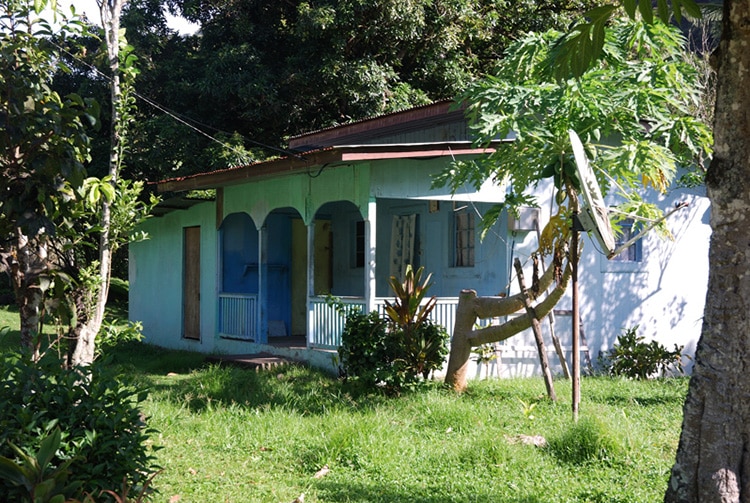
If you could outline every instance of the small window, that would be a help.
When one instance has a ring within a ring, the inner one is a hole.
[[[474,214],[465,210],[454,213],[454,240],[455,244],[454,251],[454,267],[473,267],[475,264],[474,248],[475,242],[475,235]]]
[[[638,240],[620,253],[612,258],[611,260],[621,262],[642,262],[642,240]],[[615,248],[618,248],[634,237],[638,232],[633,219],[627,219],[620,222],[621,233],[616,239]]]
[[[363,268],[365,264],[365,221],[357,221],[355,225],[355,255],[354,260],[356,268]]]

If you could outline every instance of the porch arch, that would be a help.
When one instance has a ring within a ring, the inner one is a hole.
[[[367,259],[365,245],[365,222],[359,209],[355,204],[347,200],[326,202],[320,206],[314,214],[314,229],[313,286],[311,294],[324,295],[329,293],[335,296],[364,296],[365,290],[363,275]],[[326,244],[327,236],[330,236],[330,242]],[[322,231],[325,235],[319,236]]]
[[[218,299],[217,333],[220,337],[254,341],[258,341],[259,327],[259,298],[258,294],[259,284],[259,237],[257,229],[252,219],[247,213],[238,212],[227,215],[220,224],[219,233],[220,281]]]
[[[303,335],[305,331],[304,318],[300,321],[295,313],[305,309],[306,297],[307,239],[303,215],[294,207],[275,208],[267,214],[260,230],[260,262],[261,266],[259,285],[262,311],[261,326],[262,334],[269,339],[291,335]]]

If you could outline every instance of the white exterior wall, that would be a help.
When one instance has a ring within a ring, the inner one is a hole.
[[[690,205],[668,218],[667,225],[675,239],[662,239],[653,230],[643,238],[641,263],[611,262],[597,250],[599,246],[589,235],[582,233],[583,251],[579,267],[579,298],[582,327],[591,359],[595,366],[598,353],[610,350],[623,330],[638,326],[638,335],[646,337],[646,341],[656,340],[671,350],[678,343],[692,358],[700,335],[708,275],[709,217],[709,203],[703,188],[675,190],[664,196],[649,199],[667,210],[677,202],[686,201]],[[515,376],[539,374],[539,363],[532,332],[527,331],[501,343],[501,364],[491,368],[492,375]],[[536,232],[519,232],[515,237],[515,247],[510,240],[513,254],[523,262],[527,284],[531,281],[531,262],[527,259],[537,248]],[[566,358],[571,365],[571,317],[556,316],[555,332],[567,349]],[[550,338],[549,323],[547,319],[542,325],[549,358],[554,373],[563,373]],[[549,219],[550,196],[540,198],[542,228]],[[572,304],[570,289],[555,309],[570,311]],[[514,273],[511,288],[512,293],[520,291]],[[540,194],[553,194],[548,184],[539,190]],[[692,360],[684,359],[686,371],[691,368]],[[485,368],[477,369],[477,375],[484,375]],[[583,371],[586,363],[584,354],[581,361]]]

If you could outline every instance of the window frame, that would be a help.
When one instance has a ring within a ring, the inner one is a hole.
[[[476,223],[475,214],[465,208],[454,210],[452,217],[452,251],[451,266],[454,268],[471,268],[476,266]],[[465,219],[465,223],[461,221]]]

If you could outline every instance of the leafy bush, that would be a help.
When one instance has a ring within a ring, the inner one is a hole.
[[[148,444],[150,435],[155,432],[146,427],[138,406],[146,397],[146,391],[139,391],[119,378],[102,363],[95,363],[86,369],[64,370],[55,358],[45,359],[35,364],[18,355],[4,355],[0,361],[0,455],[22,465],[23,459],[18,450],[30,454],[46,451],[44,443],[57,427],[61,431],[59,447],[47,464],[51,472],[69,462],[66,486],[77,488],[75,494],[64,494],[65,498],[82,497],[83,491],[94,494],[126,485],[135,488],[145,484],[156,469],[153,453]],[[0,501],[29,501],[29,492],[5,477],[0,482]]]
[[[596,418],[584,417],[557,437],[548,440],[548,448],[550,452],[563,462],[579,465],[594,461],[607,462],[613,461],[625,451],[623,444],[602,421]]]
[[[393,358],[393,351],[387,341],[386,324],[376,311],[366,314],[356,310],[348,316],[342,335],[342,343],[338,351],[345,375],[358,378],[368,385],[372,385],[385,379]]]
[[[602,357],[600,357],[600,363],[611,376],[623,376],[635,379],[647,379],[654,376],[664,376],[674,372],[683,373],[682,359],[684,346],[675,345],[674,350],[670,351],[664,346],[656,341],[646,342],[644,337],[637,335],[638,326],[626,330],[617,339],[615,346]]]
[[[98,337],[96,352],[97,357],[108,352],[118,345],[131,342],[141,342],[144,338],[142,333],[143,327],[140,321],[135,322],[128,320],[124,322],[104,322],[101,327]]]
[[[430,373],[441,368],[448,352],[448,334],[444,328],[434,324],[428,318],[437,300],[433,296],[426,303],[422,302],[429,287],[430,275],[422,282],[423,267],[415,271],[408,265],[403,283],[391,276],[390,284],[395,294],[395,302],[386,302],[387,319],[381,318],[376,311],[367,315],[360,313],[350,314],[347,318],[339,352],[345,375],[358,378],[367,385],[384,384],[389,391],[398,392],[404,387],[428,378]]]

